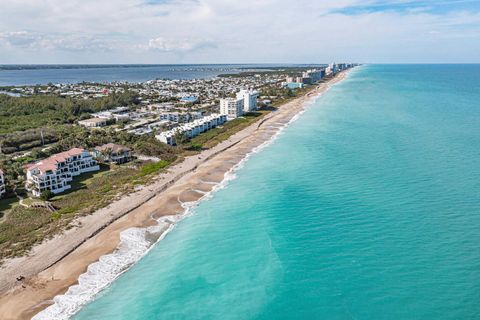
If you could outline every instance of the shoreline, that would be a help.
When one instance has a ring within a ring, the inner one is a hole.
[[[76,283],[92,264],[98,261],[121,251],[123,231],[142,229],[145,249],[130,261],[113,277],[112,281],[139,259],[158,241],[189,211],[188,204],[195,204],[204,197],[213,192],[226,181],[226,176],[247,158],[252,152],[270,141],[293,119],[305,109],[307,102],[325,92],[333,85],[345,79],[349,71],[339,73],[332,79],[318,85],[311,92],[286,103],[273,112],[214,147],[193,156],[188,157],[181,163],[171,167],[167,172],[158,176],[158,180],[151,185],[145,186],[139,191],[129,195],[88,216],[79,218],[76,223],[82,227],[69,229],[63,234],[34,247],[29,256],[7,260],[0,270],[0,319],[28,319],[51,305],[53,297],[63,294]],[[26,277],[23,286],[14,280],[19,274]],[[100,290],[112,282],[108,281]]]

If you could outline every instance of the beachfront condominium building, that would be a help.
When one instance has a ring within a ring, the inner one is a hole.
[[[187,138],[190,139],[204,132],[223,124],[227,121],[227,116],[223,114],[212,114],[201,119],[197,119],[192,122],[187,123],[168,131],[162,132],[160,134],[156,135],[156,139],[162,142],[173,146],[177,144],[176,137],[183,135]]]
[[[160,120],[164,120],[168,121],[184,123],[203,118],[202,117],[202,113],[200,112],[167,112],[159,114],[159,118]]]
[[[94,157],[101,161],[106,162],[112,162],[118,164],[126,163],[132,160],[132,154],[131,149],[125,146],[120,145],[112,143],[108,143],[101,146],[97,146],[92,153]]]
[[[243,99],[244,103],[244,112],[248,112],[255,111],[257,108],[257,104],[258,92],[250,89],[251,90],[243,90],[239,91],[236,95],[237,99]]]
[[[331,63],[326,69],[326,75],[335,75],[337,72],[337,65],[335,63]]]
[[[0,168],[0,198],[2,198],[6,191],[5,184],[5,180],[3,171]]]
[[[244,100],[240,98],[226,98],[220,100],[220,114],[226,115],[229,120],[234,119],[243,115],[244,113]]]
[[[55,194],[60,193],[71,188],[69,182],[73,180],[73,176],[77,176],[83,173],[99,170],[99,166],[88,151],[80,148],[73,148],[73,149],[53,155],[50,157],[26,166],[27,175],[26,184],[26,189],[38,198],[44,191],[49,190]]]
[[[320,81],[325,75],[325,69],[321,68],[323,69],[314,69],[308,70],[302,74],[302,78],[307,79],[309,79],[305,81],[302,82],[305,83],[311,84]]]

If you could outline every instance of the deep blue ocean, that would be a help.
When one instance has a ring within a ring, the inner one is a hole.
[[[296,66],[311,66],[313,65],[271,64],[192,64],[190,65],[0,65],[0,86],[36,85],[37,84],[44,85],[50,83],[57,83],[104,82],[122,81],[133,82],[140,82],[157,79],[202,79],[211,78],[221,74],[227,74],[238,73],[251,68],[258,69],[275,67]]]
[[[233,181],[198,206],[193,214],[181,222],[141,260],[76,315],[76,320],[97,319],[475,319],[480,319],[480,65],[367,65],[354,70],[345,81],[334,87],[315,102],[269,146],[249,159]]]

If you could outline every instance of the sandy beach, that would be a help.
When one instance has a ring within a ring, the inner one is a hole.
[[[0,269],[0,319],[28,319],[51,304],[54,296],[64,293],[68,288],[76,283],[79,276],[84,273],[89,265],[97,261],[102,256],[114,251],[118,246],[121,232],[132,227],[143,227],[155,225],[160,217],[179,214],[185,210],[182,204],[199,200],[225,178],[225,174],[229,171],[254,149],[269,140],[296,115],[304,109],[306,102],[325,91],[332,85],[344,79],[348,72],[342,72],[330,81],[321,84],[307,94],[283,105],[257,122],[232,136],[227,140],[197,155],[188,157],[181,163],[169,168],[167,172],[158,176],[155,183],[148,185],[133,193],[88,216],[77,219],[74,223],[75,227],[34,247],[28,256],[7,260]],[[15,279],[21,275],[26,279],[20,282]]]

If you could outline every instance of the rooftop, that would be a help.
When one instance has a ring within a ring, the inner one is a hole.
[[[102,152],[103,151],[110,150],[113,152],[117,152],[130,151],[131,149],[125,146],[120,145],[112,143],[106,143],[108,144],[103,144],[105,145],[95,147],[95,150]]]
[[[100,123],[107,121],[109,119],[103,118],[91,118],[87,119],[78,121],[79,123],[83,122],[87,122]]]
[[[45,172],[51,170],[57,170],[57,163],[65,162],[69,158],[73,156],[79,155],[86,150],[79,148],[72,148],[70,150],[56,154],[35,163],[30,164],[26,165],[26,169],[29,170],[37,169],[41,172]]]

